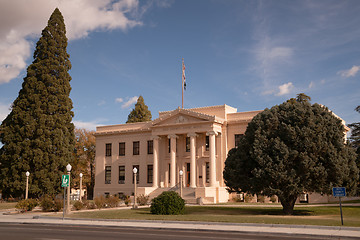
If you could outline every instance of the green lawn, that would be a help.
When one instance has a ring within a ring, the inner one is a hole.
[[[287,224],[312,225],[341,226],[339,207],[330,207],[326,206],[320,207],[308,207],[304,206],[296,207],[293,216],[286,216],[282,215],[282,207],[277,207],[272,208],[255,206],[253,207],[243,207],[199,206],[186,206],[186,211],[184,215],[167,216],[161,215],[151,215],[149,208],[145,208],[134,210],[100,210],[89,212],[73,212],[70,217],[80,218],[122,219],[155,220],[184,221],[224,222],[243,223]],[[360,207],[347,207],[343,207],[344,222],[344,226],[351,226],[360,227]]]

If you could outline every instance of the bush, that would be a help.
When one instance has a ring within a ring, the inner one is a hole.
[[[126,206],[129,206],[131,202],[131,199],[129,195],[126,195],[124,198],[124,202]]]
[[[53,211],[58,212],[62,210],[64,205],[64,201],[61,199],[54,199],[53,204]]]
[[[152,200],[152,205],[151,203],[150,211],[152,214],[163,215],[171,215],[184,214],[185,208],[185,202],[176,192],[172,191],[166,191],[168,192],[164,192],[157,197]]]
[[[106,200],[104,196],[102,195],[94,198],[94,202],[96,206],[96,208],[100,209],[105,207],[106,205]]]
[[[246,194],[244,198],[246,203],[248,203],[252,201],[253,197],[252,195],[248,194]]]
[[[112,208],[117,207],[118,207],[120,200],[117,196],[110,196],[106,198],[105,201],[106,207]]]
[[[137,199],[137,203],[141,206],[147,205],[149,200],[149,196],[147,196],[143,194],[142,194],[138,196]]]
[[[80,210],[84,208],[84,204],[80,201],[75,201],[73,205],[75,209],[76,210]]]
[[[31,211],[38,205],[37,200],[33,199],[25,199],[20,201],[16,204],[15,208],[21,211],[22,212]]]
[[[59,199],[55,198],[45,195],[40,200],[40,205],[43,211],[47,211],[45,212],[51,211],[58,212],[62,210],[63,209],[63,205],[64,203],[62,199]]]
[[[265,196],[261,195],[258,195],[257,198],[257,202],[264,203],[265,203]]]
[[[52,211],[54,206],[54,203],[52,198],[46,195],[44,196],[40,199],[40,205],[43,211]]]

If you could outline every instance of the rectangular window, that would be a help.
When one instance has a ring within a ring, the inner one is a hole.
[[[170,154],[171,148],[171,140],[169,137],[168,142],[168,151]]]
[[[119,156],[125,156],[125,142],[120,142],[119,145]]]
[[[186,137],[186,152],[190,152],[190,137]]]
[[[242,134],[235,134],[235,147],[238,147],[240,143],[241,137],[244,135]]]
[[[206,162],[206,183],[209,183],[209,177],[210,179],[209,172],[209,162]]]
[[[149,154],[153,154],[153,140],[149,140],[147,143],[147,153]]]
[[[147,168],[147,183],[153,183],[153,165],[148,165]]]
[[[109,192],[105,192],[104,195],[105,193],[105,198],[109,198],[110,194]]]
[[[112,155],[112,144],[110,143],[106,143],[106,149],[105,156],[107,156],[107,157]]]
[[[206,139],[205,144],[205,150],[208,151],[209,151],[209,136],[206,136],[206,137],[205,141]]]
[[[136,175],[137,181],[136,181],[138,185],[139,181],[139,171],[140,173],[139,165],[133,165],[133,168],[131,169],[137,168],[137,172]],[[133,177],[133,180],[132,181],[134,185],[134,173],[132,173]]]
[[[133,155],[139,155],[140,146],[140,142],[138,141],[134,141],[133,144]]]
[[[105,166],[105,184],[111,184],[111,166]]]
[[[125,166],[119,166],[119,184],[125,184]]]

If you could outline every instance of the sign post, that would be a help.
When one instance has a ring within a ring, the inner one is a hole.
[[[64,187],[64,199],[63,203],[64,201],[63,212],[63,219],[64,221],[65,211],[65,200],[66,188],[69,187],[69,175],[62,175],[61,182],[61,187]]]
[[[341,223],[343,226],[343,217],[342,210],[341,197],[345,197],[346,195],[346,188],[344,187],[333,187],[332,192],[333,190],[333,196],[335,197],[339,197],[340,212],[341,216]]]

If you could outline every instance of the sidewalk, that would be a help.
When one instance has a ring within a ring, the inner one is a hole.
[[[288,225],[266,224],[242,224],[230,223],[196,222],[159,221],[141,220],[114,220],[92,219],[81,219],[71,218],[66,217],[63,221],[62,216],[56,217],[50,217],[43,213],[38,212],[22,214],[5,215],[0,211],[0,223],[36,224],[69,225],[96,226],[121,227],[133,227],[142,228],[165,229],[187,230],[208,231],[222,231],[235,232],[258,233],[280,234],[293,235],[320,236],[332,238],[335,237],[344,237],[360,239],[360,228],[354,227],[337,227],[321,226],[299,225]]]

